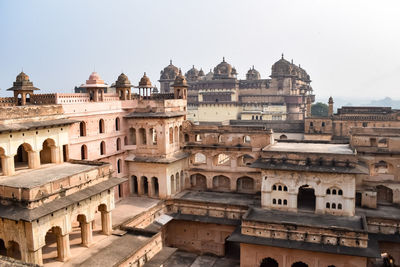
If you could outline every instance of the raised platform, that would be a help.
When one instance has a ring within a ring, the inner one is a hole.
[[[348,144],[332,144],[310,143],[294,143],[278,142],[278,143],[265,147],[262,151],[271,152],[286,152],[305,153],[328,154],[354,155],[355,154]]]
[[[184,200],[203,202],[221,204],[230,205],[253,206],[260,206],[260,200],[259,196],[252,194],[233,193],[229,192],[223,192],[201,191],[185,191],[176,198]]]

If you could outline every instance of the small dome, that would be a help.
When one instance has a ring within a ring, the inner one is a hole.
[[[203,70],[201,68],[198,74],[199,77],[201,77],[205,76],[205,74]]]
[[[105,85],[104,79],[103,81],[97,72],[92,72],[91,75],[90,75],[88,80],[86,80],[86,84],[89,85]]]
[[[224,57],[223,56],[223,61],[214,68],[214,79],[227,78],[235,78],[235,75],[237,75],[236,69],[232,67],[229,63],[226,62]]]
[[[170,60],[170,64],[161,71],[160,80],[162,79],[169,80],[174,80],[176,76],[179,72],[179,69],[175,66],[172,64],[172,60]]]
[[[23,72],[19,73],[21,74],[18,74],[16,78],[16,82],[20,82],[29,81],[29,76]]]
[[[330,96],[328,102],[329,104],[333,104],[334,103],[333,100],[332,96]]]
[[[175,79],[173,84],[172,87],[187,87],[187,82],[185,76],[183,76],[181,70],[179,70],[179,72]]]
[[[260,74],[254,67],[253,65],[252,68],[250,68],[246,75],[246,79],[249,80],[259,80],[261,78]]]
[[[199,76],[199,72],[194,66],[194,64],[191,69],[187,72],[186,73],[185,75],[187,80],[191,82],[196,81],[197,81]]]
[[[293,71],[294,71],[291,63],[285,59],[284,58],[282,53],[282,58],[273,64],[271,76],[280,76],[293,75]]]
[[[121,73],[118,77],[117,81],[115,83],[115,87],[118,88],[130,87],[132,86],[127,76],[123,73]]]
[[[150,80],[146,75],[146,74],[145,72],[139,83],[139,87],[144,88],[152,87],[151,81]]]
[[[211,68],[210,71],[202,78],[205,80],[212,80],[214,76],[214,74]]]

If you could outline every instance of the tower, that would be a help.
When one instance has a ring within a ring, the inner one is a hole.
[[[104,88],[108,88],[104,81],[100,77],[97,72],[93,72],[86,81],[86,84],[81,85],[82,88],[85,88],[90,97],[90,101],[98,102],[104,100]]]
[[[173,81],[178,74],[179,71],[177,67],[172,64],[172,60],[170,60],[170,64],[166,67],[160,72],[160,77],[159,81],[160,83],[160,92],[163,93],[169,93],[170,91],[170,86]]]
[[[25,105],[31,102],[31,97],[33,94],[35,90],[39,90],[39,88],[34,87],[32,82],[29,80],[29,76],[27,75],[23,72],[22,72],[16,77],[16,81],[13,83],[13,87],[12,87],[6,90],[10,91],[14,91],[14,96],[15,102],[18,106]]]
[[[332,116],[333,114],[333,103],[334,105],[333,99],[331,96],[328,101],[329,106],[328,115],[328,116]]]
[[[139,84],[137,87],[139,91],[139,97],[142,98],[146,98],[150,97],[150,96],[152,92],[153,87],[150,80],[146,75],[146,71],[143,76],[139,82]]]
[[[187,87],[188,87],[186,79],[182,74],[182,72],[180,69],[179,72],[174,81],[174,82],[171,87],[173,87],[174,91],[174,98],[177,99],[187,99]]]
[[[124,73],[121,73],[118,77],[117,81],[115,83],[114,87],[116,88],[116,92],[119,96],[119,99],[122,100],[130,100],[131,98],[131,87],[133,87],[128,78]]]

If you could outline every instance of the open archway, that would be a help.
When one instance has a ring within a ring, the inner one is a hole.
[[[137,176],[131,176],[131,193],[134,194],[138,194],[138,181]]]
[[[54,163],[56,162],[55,157],[56,156],[55,153],[56,153],[55,148],[55,142],[54,140],[49,138],[44,141],[42,145],[42,149],[40,152],[40,163],[43,164]]]
[[[148,195],[149,191],[148,190],[148,181],[147,177],[143,176],[142,175],[141,180],[142,194],[144,195]]]
[[[250,193],[254,192],[254,182],[253,178],[247,177],[241,177],[237,179],[237,192],[246,193]]]
[[[152,187],[153,195],[155,197],[159,197],[159,189],[158,178],[156,177],[152,177],[152,185],[153,189]]]
[[[316,200],[315,191],[313,188],[308,185],[304,185],[299,188],[297,200],[297,205],[298,209],[313,211],[315,211],[316,204]]]
[[[190,176],[191,187],[195,189],[200,189],[205,190],[207,188],[207,184],[206,177],[204,175],[200,174],[194,174]]]
[[[269,258],[264,258],[261,262],[260,267],[278,267],[279,265],[277,261],[275,259],[268,257]]]
[[[88,158],[87,155],[87,147],[86,145],[82,145],[81,148],[81,160],[86,160]]]
[[[383,185],[378,185],[377,187],[376,185],[377,197],[377,202],[380,203],[393,203],[393,190]]]
[[[7,256],[15,259],[20,260],[22,259],[19,243],[18,243],[15,241],[9,241],[7,247]]]
[[[17,148],[17,152],[14,158],[15,167],[16,169],[33,168],[32,164],[33,160],[29,160],[30,156],[31,158],[32,147],[27,143],[23,143]]]
[[[296,262],[292,264],[292,267],[308,267],[308,264],[301,262]]]
[[[230,179],[227,177],[222,175],[218,175],[213,177],[213,189],[218,190],[225,191],[229,191],[230,189]]]

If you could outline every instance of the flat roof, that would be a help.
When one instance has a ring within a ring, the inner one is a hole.
[[[68,119],[53,119],[55,120],[34,121],[20,122],[5,124],[0,125],[0,132],[9,131],[16,131],[34,129],[36,128],[51,127],[63,125],[69,125],[74,123],[79,122],[79,121]]]
[[[249,206],[250,205],[259,206],[260,202],[259,195],[253,194],[234,193],[228,192],[223,192],[201,191],[186,191],[178,198],[184,200],[204,202],[221,204]]]
[[[268,223],[289,224],[293,224],[313,227],[317,227],[333,229],[348,229],[352,231],[367,231],[364,228],[362,218],[361,216],[338,216],[326,214],[318,214],[306,212],[294,212],[273,210],[269,210],[258,208],[251,208],[248,213],[243,219],[244,220],[264,222]]]
[[[312,143],[293,143],[279,142],[272,145],[265,147],[262,151],[271,152],[288,152],[307,153],[330,154],[337,154],[350,155],[354,154],[354,153],[348,144],[334,144]]]
[[[65,162],[61,164],[52,164],[47,166],[45,165],[39,169],[29,169],[18,172],[16,175],[10,176],[0,176],[0,186],[4,186],[20,188],[28,188],[28,189],[43,185],[56,180],[67,177],[98,168],[100,166],[96,165],[78,164]]]

